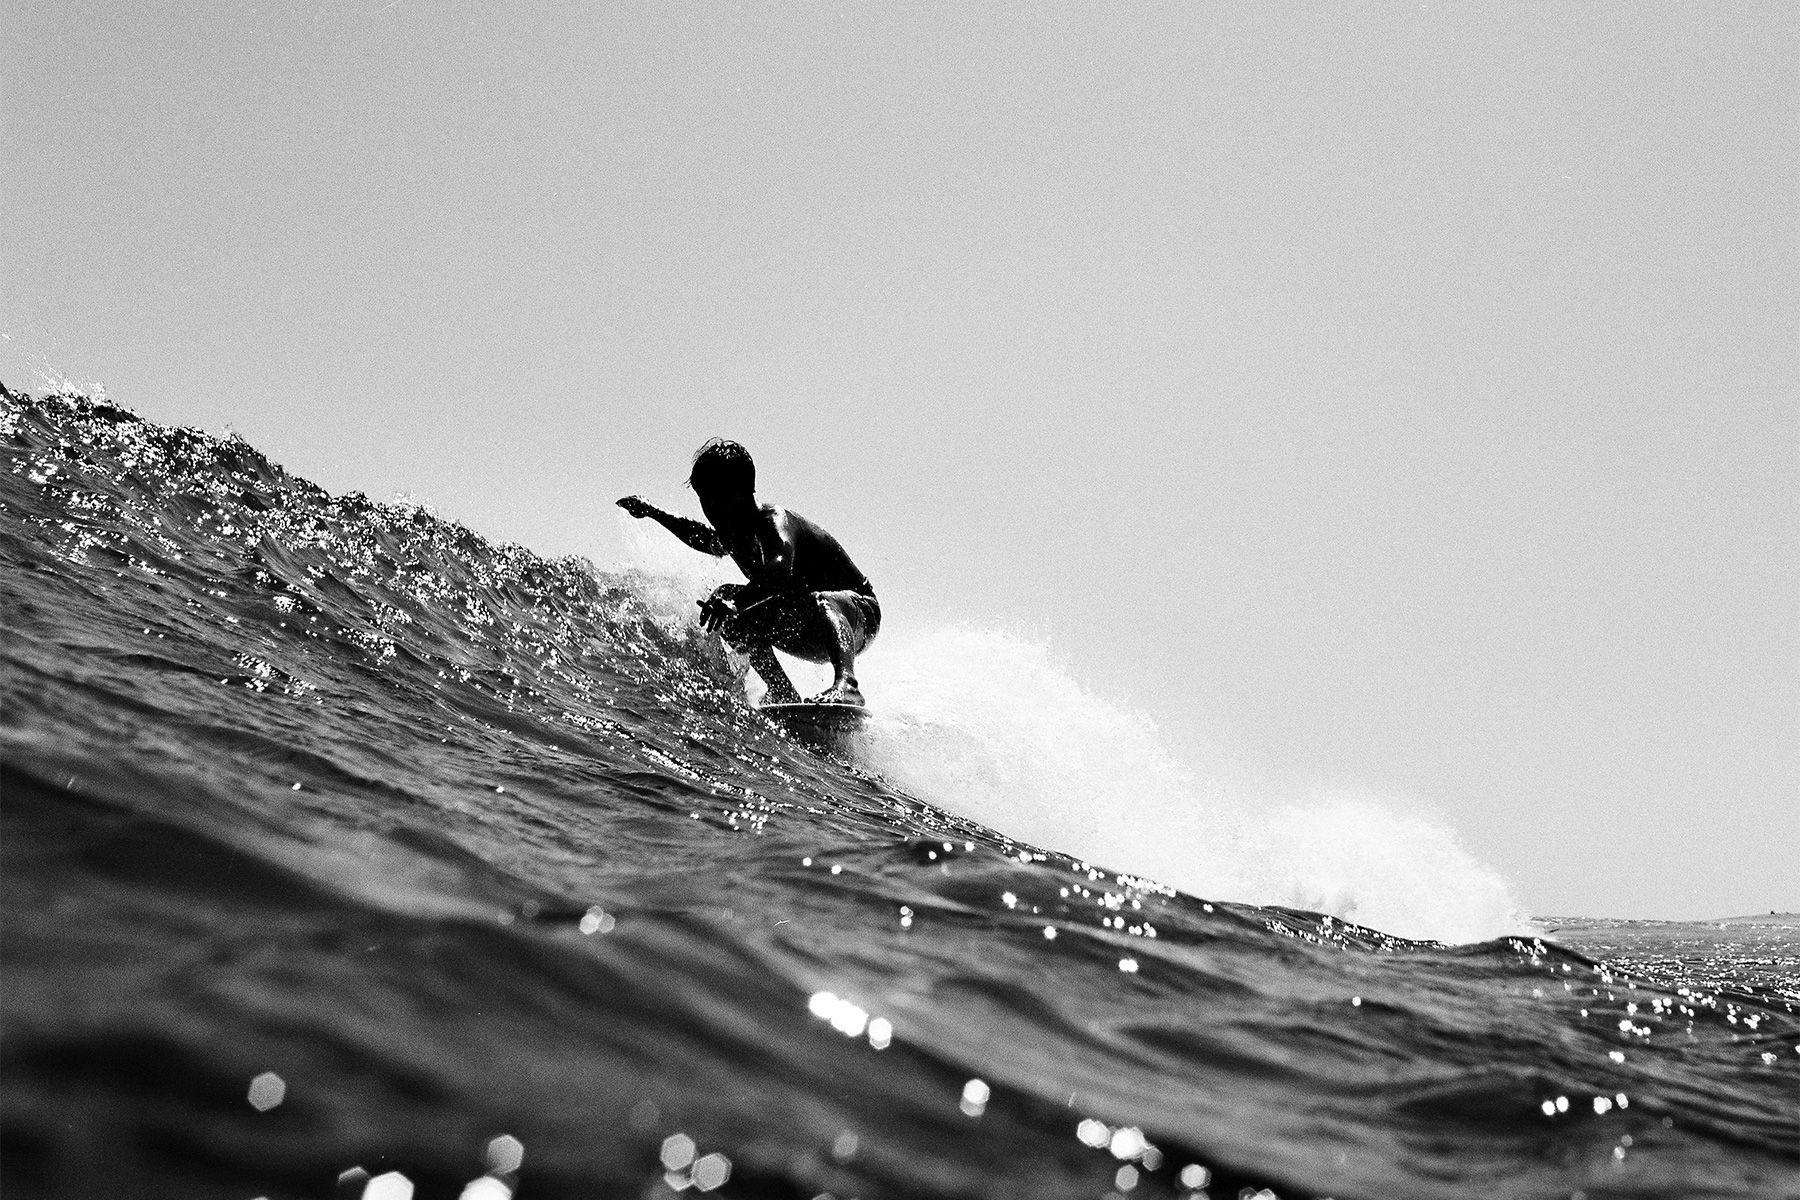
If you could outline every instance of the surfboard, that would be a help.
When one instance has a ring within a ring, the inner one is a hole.
[[[802,701],[785,703],[763,703],[757,709],[798,740],[810,746],[841,752],[846,749],[850,737],[862,728],[869,715],[867,707],[853,705]]]

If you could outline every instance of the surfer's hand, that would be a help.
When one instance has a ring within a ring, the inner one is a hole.
[[[633,495],[622,498],[616,501],[617,505],[634,518],[643,518],[651,516],[655,510],[649,503],[638,496]]]
[[[737,613],[736,599],[743,585],[723,584],[706,599],[698,602],[700,609],[700,622],[703,629],[716,630]]]
[[[715,596],[698,602],[700,609],[700,624],[702,629],[710,631],[715,630],[724,624],[733,614],[731,605]]]

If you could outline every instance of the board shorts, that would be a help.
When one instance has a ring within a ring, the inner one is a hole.
[[[718,631],[727,644],[742,653],[764,644],[809,661],[827,661],[830,651],[820,639],[818,603],[827,605],[842,616],[849,628],[852,655],[859,654],[873,641],[881,625],[881,611],[872,589],[865,584],[862,588],[790,593],[777,602],[774,610],[747,623],[737,616],[727,621]],[[752,605],[752,611],[761,611],[761,605]]]
[[[852,632],[852,653],[859,654],[872,642],[879,631],[881,623],[881,608],[871,589],[867,591],[855,590],[826,591],[814,593],[818,598],[834,605],[850,625]]]

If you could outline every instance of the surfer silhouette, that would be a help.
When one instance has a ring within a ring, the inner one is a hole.
[[[783,507],[758,503],[755,493],[755,467],[749,452],[737,442],[713,438],[696,453],[688,482],[700,500],[706,524],[663,511],[635,494],[616,501],[632,517],[654,519],[692,549],[717,557],[729,556],[746,576],[747,584],[723,584],[701,603],[701,626],[717,632],[729,646],[749,656],[751,665],[767,686],[769,703],[795,703],[802,700],[774,653],[777,649],[807,661],[831,663],[834,682],[811,703],[862,706],[864,702],[855,677],[855,660],[880,630],[881,611],[871,585],[834,537],[813,522]]]

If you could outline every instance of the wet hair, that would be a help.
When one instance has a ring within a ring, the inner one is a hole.
[[[716,437],[703,445],[694,457],[688,483],[697,492],[714,494],[738,491],[752,494],[755,489],[755,465],[749,453],[740,443]]]

